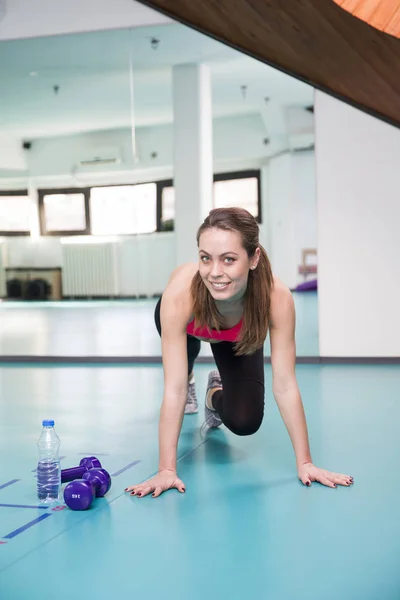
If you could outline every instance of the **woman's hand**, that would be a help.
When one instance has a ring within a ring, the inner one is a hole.
[[[317,467],[311,463],[304,463],[298,467],[298,476],[302,483],[310,487],[312,481],[316,481],[326,486],[334,488],[338,485],[349,486],[354,483],[353,477],[346,475],[325,470]]]
[[[126,492],[130,492],[131,495],[141,497],[148,495],[149,493],[153,492],[152,497],[154,498],[159,496],[168,489],[176,488],[179,492],[184,493],[185,491],[185,485],[177,476],[176,471],[170,470],[160,470],[157,475],[141,484],[130,486],[124,490]]]

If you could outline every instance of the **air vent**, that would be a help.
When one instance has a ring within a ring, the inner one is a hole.
[[[121,163],[121,156],[120,149],[116,147],[98,148],[98,147],[90,151],[85,152],[85,155],[80,158],[79,162],[79,166],[86,167],[107,166],[119,164]]]
[[[95,157],[95,158],[88,160],[83,160],[78,163],[82,166],[101,166],[115,164],[119,164],[121,160],[114,158],[110,158],[106,159],[106,158]]]

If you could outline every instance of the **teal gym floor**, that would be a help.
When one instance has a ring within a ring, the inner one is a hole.
[[[399,510],[400,406],[399,402],[400,370],[395,366],[368,366],[298,365],[297,373],[306,411],[314,461],[320,466],[353,475],[355,483],[351,488],[329,489],[315,483],[308,489],[297,480],[292,448],[271,392],[271,366],[265,365],[267,401],[264,424],[254,437],[238,437],[225,430],[215,431],[203,440],[198,433],[203,414],[185,417],[179,449],[179,474],[186,484],[186,495],[171,490],[158,499],[129,497],[123,488],[149,478],[157,468],[157,423],[163,383],[162,366],[21,366],[0,367],[0,596],[2,600],[28,600],[84,598],[96,600],[123,597],[187,600],[258,597],[274,600],[337,600],[398,600],[400,596],[400,525]],[[54,418],[61,441],[62,466],[75,466],[83,455],[97,455],[114,478],[110,493],[85,512],[36,508],[35,487],[36,442],[42,418]],[[197,365],[195,372],[199,399],[202,404],[209,365]]]

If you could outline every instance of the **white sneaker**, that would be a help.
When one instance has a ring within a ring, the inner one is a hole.
[[[223,423],[217,411],[208,408],[205,401],[205,421],[201,427],[201,431],[205,432],[207,430],[213,428],[217,428]],[[210,372],[208,378],[208,382],[206,392],[206,399],[210,389],[215,388],[222,387],[222,381],[218,371],[216,370]]]
[[[185,414],[194,414],[198,413],[198,403],[196,393],[194,375],[192,377],[188,384],[187,401],[185,407]]]

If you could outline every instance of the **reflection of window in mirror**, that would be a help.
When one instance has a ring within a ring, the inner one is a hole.
[[[30,233],[30,229],[32,205],[31,198],[25,193],[21,191],[20,195],[16,194],[0,194],[0,233],[3,235],[24,234],[28,235]]]
[[[41,235],[80,235],[89,233],[88,216],[88,210],[89,188],[67,188],[62,189],[38,189]]]
[[[43,201],[44,209],[44,215],[45,227],[47,232],[66,231],[82,231],[86,229],[85,198],[84,193],[78,193],[74,194],[56,194],[44,195]]]
[[[147,233],[157,231],[157,216],[156,212],[157,202],[157,183],[147,183],[145,184],[97,187],[91,188],[90,201],[90,211],[91,231],[92,235],[117,235]]]
[[[223,180],[214,182],[214,207],[219,208],[237,206],[245,209],[250,212],[253,216],[258,217],[259,213],[258,200],[258,179],[255,177],[248,177],[250,178]]]
[[[223,174],[217,174],[214,176],[213,193],[213,207],[217,208],[237,206],[247,210],[260,221],[260,176],[259,171],[255,172],[239,172]],[[175,215],[175,188],[172,186],[166,186],[162,188],[161,201],[162,229],[165,229],[164,225],[173,222]]]
[[[162,188],[162,218],[163,222],[168,221],[174,219],[175,213],[175,190],[173,186],[171,186]]]

